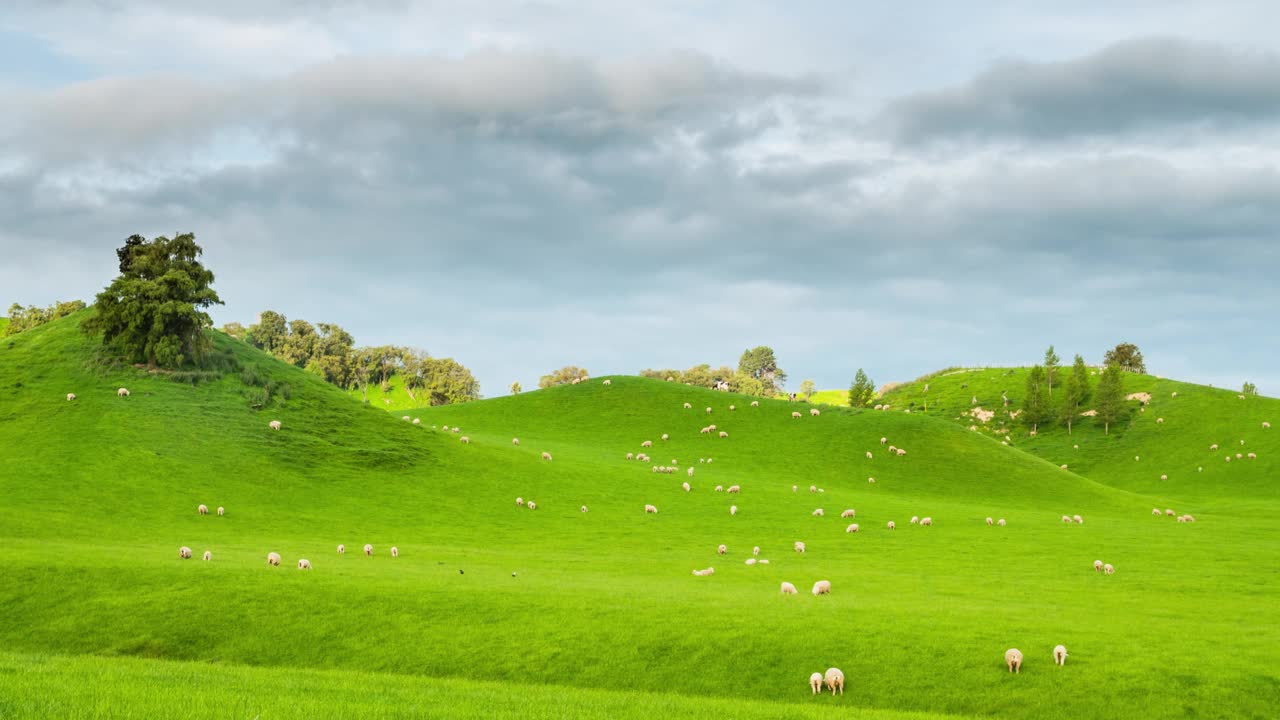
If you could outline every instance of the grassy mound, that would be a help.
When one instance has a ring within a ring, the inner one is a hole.
[[[422,714],[551,717],[563,715],[810,716],[811,707],[1018,717],[1073,716],[1267,715],[1278,683],[1269,658],[1277,638],[1276,576],[1265,572],[1280,544],[1264,476],[1264,459],[1231,467],[1241,493],[1223,498],[1169,483],[1157,490],[1069,470],[943,417],[830,408],[810,417],[807,405],[743,397],[623,376],[465,405],[412,411],[421,425],[352,401],[346,394],[222,335],[214,344],[239,369],[217,378],[182,378],[98,364],[73,315],[0,344],[0,642],[0,711],[20,716],[82,713],[98,699],[153,708],[153,715],[207,717],[219,702],[249,717],[298,716],[311,687],[332,688],[333,708],[370,708],[365,716],[414,716],[409,708],[438,702]],[[834,665],[849,678],[846,696],[811,698],[806,677]],[[156,686],[219,684],[190,704]],[[1014,645],[1028,654],[1022,675],[1004,673],[1002,653]],[[1194,525],[1149,516],[1154,503],[1197,515]],[[1049,651],[1061,642],[1073,653],[1065,668],[1052,667]],[[71,689],[56,709],[46,690],[64,678]],[[819,578],[832,581],[834,593],[817,599],[806,591]],[[860,533],[845,533],[844,508],[856,508]],[[226,517],[197,515],[198,503],[227,507]],[[648,464],[623,459],[652,440]],[[1094,558],[1116,564],[1114,577],[1092,572]],[[912,514],[935,518],[931,529],[909,524]],[[802,589],[797,597],[777,593],[784,579]],[[745,565],[755,545],[770,565]],[[1086,524],[1063,525],[1058,517],[1078,512]],[[270,550],[285,556],[282,568],[265,565]],[[516,496],[537,501],[536,512],[515,506]],[[1009,527],[987,527],[985,516],[1005,517]],[[177,559],[182,544],[195,550],[197,560]],[[651,472],[676,460],[678,475]],[[711,422],[730,437],[698,432]],[[741,495],[714,492],[737,483]],[[1138,426],[1116,435],[1130,443]]]

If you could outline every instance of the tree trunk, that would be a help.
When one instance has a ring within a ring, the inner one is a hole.
[[[1109,422],[1104,422],[1104,435],[1109,435]]]

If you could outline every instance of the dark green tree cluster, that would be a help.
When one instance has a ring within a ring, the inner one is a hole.
[[[1052,394],[1053,380],[1057,375],[1059,360],[1052,346],[1045,353],[1045,364],[1034,366],[1028,374],[1025,392],[1021,407],[1022,420],[1037,433],[1040,426],[1055,420],[1067,428],[1070,433],[1086,402],[1092,398],[1097,417],[1104,425],[1104,430],[1108,435],[1110,425],[1123,418],[1126,412],[1123,374],[1127,369],[1118,362],[1108,361],[1096,389],[1091,390],[1088,369],[1082,357],[1077,355],[1055,402]],[[1124,344],[1107,353],[1107,358],[1124,357],[1141,365],[1141,355],[1135,346]]]
[[[751,373],[733,369],[724,365],[714,369],[710,364],[702,363],[682,371],[674,369],[645,369],[640,371],[640,376],[664,381],[669,380],[693,386],[714,389],[726,387],[729,391],[758,396],[772,395],[776,393],[776,386],[770,386]]]
[[[1121,370],[1134,373],[1146,373],[1146,369],[1142,354],[1136,345],[1127,342],[1123,342],[1106,352],[1104,359],[1104,365],[1118,365]]]
[[[1247,381],[1243,383],[1242,390],[1242,394],[1247,395],[1258,395],[1258,391],[1256,385],[1251,382]]]
[[[10,322],[4,331],[6,335],[16,334],[36,327],[71,314],[86,307],[85,302],[78,300],[65,302],[59,301],[52,305],[44,308],[36,306],[25,307],[17,303],[11,305],[8,311]]]
[[[772,395],[782,390],[788,375],[779,366],[773,349],[767,346],[758,346],[744,351],[739,360],[738,373],[759,382],[761,387],[759,392],[748,393],[755,395]]]
[[[539,383],[539,388],[548,388],[560,385],[569,384],[589,377],[589,373],[586,369],[570,365],[558,369],[546,375],[541,376]]]
[[[850,407],[857,408],[862,408],[867,406],[875,395],[875,387],[873,382],[868,377],[863,369],[859,368],[856,373],[854,381],[851,386],[848,394]]]
[[[104,344],[132,362],[146,362],[149,367],[175,368],[188,364],[198,365],[208,353],[210,342],[204,331],[213,324],[205,309],[222,302],[211,286],[215,276],[199,262],[203,249],[196,243],[194,234],[186,233],[170,238],[161,236],[149,241],[139,235],[131,236],[117,252],[120,275],[95,298],[96,312],[81,324],[86,333],[101,335]]]

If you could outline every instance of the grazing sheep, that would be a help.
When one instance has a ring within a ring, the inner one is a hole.
[[[299,559],[297,567],[301,570],[308,570],[312,569],[311,563],[306,559]]]
[[[707,407],[705,410],[707,414],[711,414],[712,413],[712,409],[711,407]]]
[[[1209,449],[1212,451],[1216,451],[1219,449],[1219,445],[1215,443],[1211,445]]]
[[[655,505],[647,504],[644,507],[644,512],[647,514],[657,514],[658,511]]]
[[[830,668],[825,672],[824,681],[828,689],[830,689],[833,695],[837,694],[837,689],[840,695],[843,695],[844,681],[844,674],[838,668]]]
[[[337,547],[337,553],[340,554],[345,554],[345,545],[343,544],[338,544]]]
[[[731,411],[735,411],[736,409],[737,408],[733,405],[730,405],[728,409]]]
[[[876,481],[874,477],[870,477],[869,476],[868,481],[870,484],[874,484]]]
[[[986,525],[990,526],[993,525],[993,521],[994,522],[992,517],[988,517],[985,519]]]
[[[224,516],[225,514],[225,509],[223,506],[219,506],[216,511],[217,516]]]
[[[718,554],[723,555],[727,553],[727,546],[724,544],[720,544],[717,549]]]
[[[192,551],[189,547],[183,546],[179,550],[179,555],[181,559],[190,559],[192,556]]]
[[[821,508],[816,508],[812,513],[813,516],[820,517],[824,516],[824,510]]]
[[[267,561],[269,565],[274,566],[279,566],[281,561],[281,557],[278,553],[274,552],[270,552],[267,557]]]
[[[883,444],[887,443],[887,437],[881,437],[880,439],[880,443]]]
[[[645,440],[647,441],[644,441],[639,445],[643,448],[651,448],[653,444],[651,440]]]
[[[275,430],[280,430],[282,426],[281,422],[277,420],[269,421],[269,428]]]
[[[1165,515],[1171,517],[1175,515],[1175,512],[1171,509],[1166,509],[1165,511]]]
[[[1068,469],[1068,465],[1066,464],[1061,464],[1060,467],[1061,470],[1066,470]]]
[[[412,422],[413,425],[419,425],[422,423],[421,422],[420,418],[414,418]]]
[[[738,506],[734,505],[730,507],[730,512],[731,516],[736,516],[736,515],[738,511]]]
[[[1264,421],[1261,426],[1265,429],[1269,429],[1271,426],[1270,422],[1266,421]],[[73,399],[74,399],[74,395],[73,395],[69,397]]]
[[[1062,645],[1057,645],[1053,650],[1053,655],[1055,663],[1059,666],[1065,665],[1065,660],[1068,655],[1066,648]]]
[[[1095,560],[1093,564],[1093,569],[1094,567],[1095,572],[1101,572],[1104,565],[1103,561],[1099,560]]]
[[[1186,522],[1195,522],[1195,520],[1194,516],[1188,514],[1184,516]]]
[[[686,473],[688,477],[693,477],[695,473],[694,469],[691,465],[687,470]]]
[[[1163,424],[1164,422],[1164,418],[1162,417],[1158,418],[1157,419],[1157,424]]]
[[[798,411],[794,411],[792,414],[792,418],[794,419],[798,419],[802,418],[802,414]]]
[[[699,576],[708,576],[714,574],[714,568],[710,567],[705,569],[699,570],[694,570],[692,575]]]
[[[73,401],[76,399],[76,395],[73,393],[68,393],[66,397],[68,402],[69,401]]]
[[[758,546],[754,546],[753,549],[753,555],[758,556],[760,553],[760,549]]]
[[[1136,455],[1135,455],[1134,459],[1136,460],[1134,461],[1140,461],[1140,456]]]
[[[202,515],[206,515],[210,512],[207,506],[203,504],[198,504],[198,514]]]
[[[1251,452],[1246,455],[1247,459],[1256,459],[1256,453]]]
[[[850,508],[843,511],[840,516],[842,518],[850,518],[855,517],[856,513],[855,509]]]
[[[685,492],[689,492],[691,491],[691,487],[689,483],[688,482],[684,482],[683,484],[682,482],[682,488]]]
[[[806,547],[804,542],[800,541],[796,541],[794,544],[794,548],[795,552],[800,553],[806,552]]]
[[[665,433],[664,432],[661,436],[661,440],[665,441],[669,440],[669,434]]]
[[[925,517],[921,519],[919,524],[922,526],[932,526],[933,522],[931,517]]]
[[[740,494],[740,486],[735,484],[727,488],[726,492],[732,494]]]
[[[1185,523],[1186,521],[1186,517],[1185,515],[1181,515],[1176,518],[1177,523]]]
[[[855,533],[859,532],[859,525],[855,523],[847,526],[845,533]]]
[[[1109,575],[1114,574],[1115,568],[1110,564],[1105,564],[1103,569],[1104,575]]]
[[[831,583],[827,580],[821,580],[814,583],[812,590],[812,595],[817,596],[823,594],[830,594],[831,590]]]
[[[873,459],[873,454],[869,451],[868,450],[865,454],[866,459],[870,460]]]
[[[896,529],[896,525],[894,521],[888,521],[887,524],[887,529],[892,530]]]
[[[544,451],[544,452],[541,453],[541,458],[544,460],[548,461],[552,461],[552,457],[550,453]]]
[[[369,557],[372,557],[374,550],[373,546],[370,544],[365,544],[363,548],[364,554]]]
[[[1171,397],[1177,397],[1178,394],[1176,390],[1171,393]]]
[[[900,457],[903,456],[907,454],[906,450],[902,448],[898,448],[895,452],[896,455]]]
[[[1003,518],[1001,518],[997,521],[997,525],[1001,527],[1005,527],[1006,525],[1006,520]]]
[[[815,408],[811,408],[810,411],[810,416],[818,416],[821,414],[820,413],[819,409]]]
[[[1005,659],[1009,672],[1016,673],[1020,673],[1020,669],[1023,659],[1023,655],[1021,651],[1015,648],[1011,648],[1005,652]]]
[[[719,438],[724,439],[729,437],[727,432],[723,431],[719,431]]]
[[[468,436],[461,436],[459,441],[463,444],[469,444],[470,440]]]
[[[515,446],[519,446],[520,442],[518,438],[512,438],[512,445]],[[628,457],[628,459],[631,459],[631,455],[629,452]]]
[[[407,422],[411,421],[411,417],[407,415],[403,415],[401,419],[406,422]]]
[[[584,505],[583,504],[580,508],[580,513],[584,513],[588,512],[588,507]]]
[[[748,558],[744,560],[744,564],[749,566],[753,566],[757,563],[757,559],[753,557],[752,558]]]
[[[393,545],[390,549],[390,551],[391,557],[396,558],[398,557],[398,547],[394,546]]]
[[[911,525],[912,524],[918,524],[919,520],[919,516],[913,516],[910,520]]]
[[[211,552],[209,551],[205,551],[202,557],[203,561],[211,561],[212,557]]]
[[[811,493],[816,493],[817,489],[816,485],[811,485],[809,489],[810,494]]]
[[[130,395],[130,391],[126,388],[122,387],[117,390],[117,397],[126,397]]]
[[[521,497],[517,497],[516,500],[516,505],[519,506],[523,506],[524,504],[524,499]]]
[[[690,403],[686,402],[683,405],[684,409],[691,409],[692,405]]]
[[[822,673],[815,672],[810,677],[810,685],[812,694],[816,695],[821,694],[824,680]]]
[[[531,510],[536,510],[537,504],[533,501],[531,500],[526,503],[526,507]]]
[[[1080,515],[1074,515],[1073,517],[1073,521],[1077,524],[1083,524],[1084,521]]]
[[[1070,523],[1072,522],[1072,518],[1070,516],[1064,515],[1062,517],[1062,522],[1066,523]]]
[[[724,488],[723,487],[722,485],[716,485],[714,489],[715,492],[722,492]]]
[[[610,379],[606,379],[601,383],[606,386],[611,386],[611,381]]]
[[[780,586],[780,594],[790,594],[792,595],[797,594],[797,589],[792,583],[784,581]]]
[[[628,452],[625,459],[628,460],[633,460],[634,458],[634,454],[629,452]]]
[[[707,464],[711,464],[713,462],[713,458],[708,457],[706,460]]]
[[[1162,474],[1160,478],[1160,480],[1165,481],[1169,480],[1167,474]]]
[[[759,407],[759,402],[757,401],[752,401],[750,405],[752,407]]]

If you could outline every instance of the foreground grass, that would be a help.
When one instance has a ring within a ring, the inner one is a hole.
[[[130,371],[100,374],[85,367],[89,351],[73,328],[55,323],[23,334],[0,354],[0,646],[11,654],[0,670],[0,715],[114,717],[140,706],[139,717],[245,716],[327,716],[402,717],[448,708],[447,716],[808,716],[817,701],[825,711],[861,708],[1005,717],[1271,717],[1280,685],[1271,654],[1280,641],[1274,559],[1280,551],[1275,499],[1262,458],[1216,480],[1218,491],[1173,484],[1146,493],[1102,449],[1091,455],[1103,482],[1056,465],[942,417],[833,408],[793,421],[791,403],[746,398],[629,377],[414,413],[419,427],[356,403],[323,383],[221,337],[217,342],[293,388],[291,396],[255,410],[235,376],[193,387]],[[623,456],[652,439],[654,463],[696,467],[690,494],[679,488],[688,475],[661,475]],[[832,665],[845,670],[848,694],[811,699],[806,676]],[[1002,653],[1015,645],[1028,655],[1022,675],[1004,673]],[[1195,525],[1149,516],[1155,503],[1197,515]],[[178,545],[213,551],[213,562],[178,560]],[[803,592],[817,579],[831,579],[836,592],[820,599]],[[209,695],[206,706],[160,687],[169,683]],[[1072,651],[1066,668],[1052,667],[1049,650],[1061,642]],[[839,511],[854,507],[863,532],[847,535]],[[224,518],[195,514],[199,502],[229,509]],[[1173,414],[1156,432],[1195,429]],[[725,441],[697,431],[710,421],[731,433]],[[1091,572],[1094,558],[1116,564],[1115,577]],[[263,559],[270,550],[284,554],[286,567],[268,568]],[[908,449],[907,457],[889,457],[879,438]],[[755,544],[770,566],[743,565]],[[713,492],[715,484],[742,484],[741,496]],[[779,596],[782,579],[798,584],[801,596]],[[934,528],[911,526],[910,515],[934,516]],[[515,507],[516,495],[538,500],[535,512]],[[1060,524],[1063,513],[1085,515],[1085,525]],[[689,570],[712,565],[716,575],[694,579]],[[1008,518],[1007,528],[986,527],[987,515]],[[313,561],[311,573],[290,567],[301,556]],[[373,559],[355,552],[366,541],[378,547]],[[1110,442],[1139,438],[1137,424]],[[1271,438],[1248,436],[1267,455]],[[62,676],[67,692],[47,692]]]

